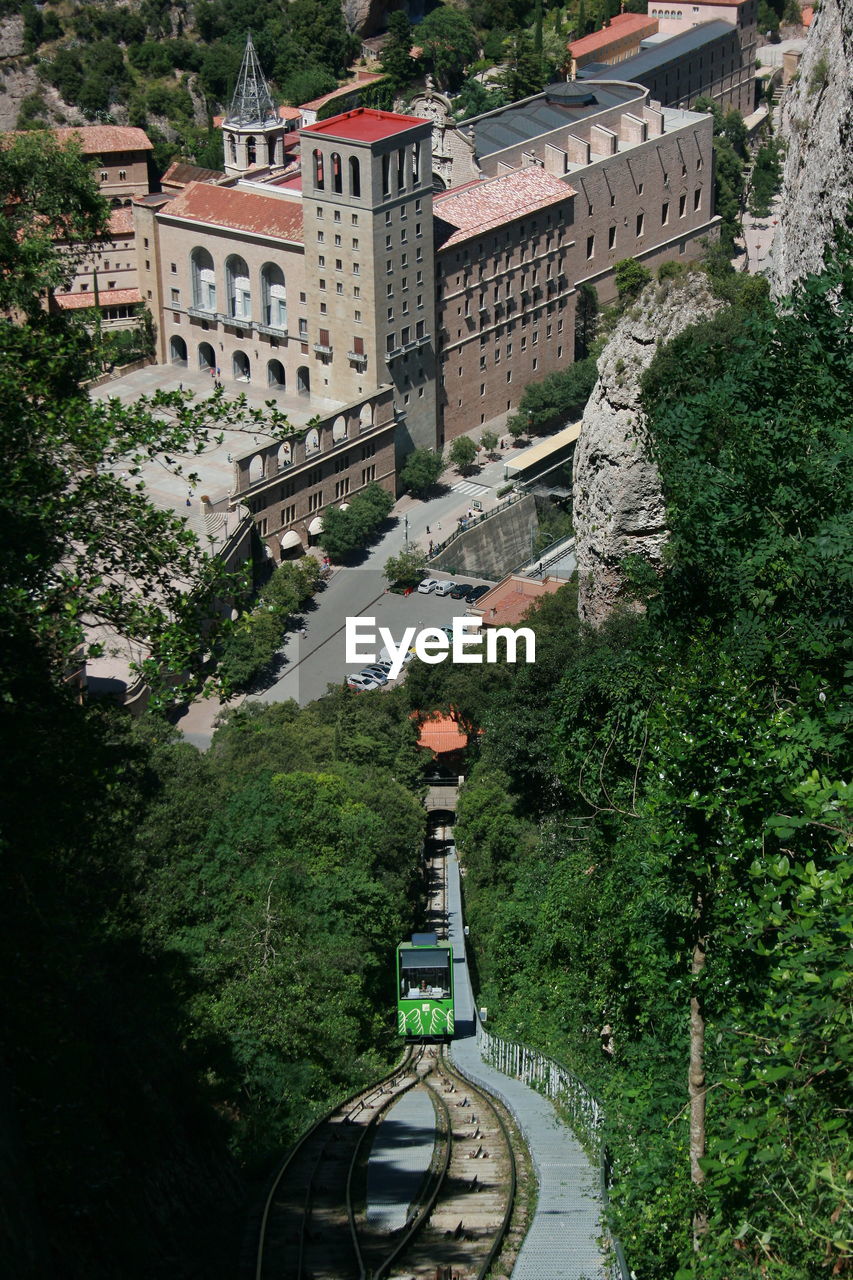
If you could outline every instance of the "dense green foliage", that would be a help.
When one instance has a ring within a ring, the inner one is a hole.
[[[542,433],[565,424],[566,419],[577,417],[583,410],[597,378],[596,359],[589,357],[569,365],[565,370],[553,372],[540,381],[528,385],[522,395],[517,412],[507,420],[507,430],[516,438],[527,432]]]
[[[765,217],[770,213],[772,200],[780,188],[782,176],[782,167],[781,163],[782,149],[778,139],[771,138],[760,147],[756,155],[752,171],[748,203],[749,212],[755,217]]]
[[[477,447],[473,440],[466,436],[462,435],[453,440],[448,451],[448,462],[463,475],[471,473],[476,468]]]
[[[346,510],[331,505],[323,513],[323,530],[320,538],[323,548],[333,560],[340,561],[363,549],[371,539],[375,537],[394,505],[394,498],[376,482],[372,482],[350,499]]]
[[[423,496],[434,488],[445,467],[443,456],[439,451],[424,448],[413,450],[408,456],[400,472],[400,480],[404,487],[415,496]]]
[[[411,544],[404,550],[387,560],[383,569],[383,575],[390,585],[397,585],[403,587],[414,587],[427,576],[429,564],[427,551],[417,544]]]
[[[634,258],[625,258],[616,263],[614,276],[617,292],[621,301],[636,298],[651,278],[650,270]]]
[[[459,673],[412,675],[441,704],[458,699],[471,723],[484,726],[481,751],[460,804],[457,841],[465,861],[467,905],[485,1003],[498,1029],[568,1059],[605,1097],[614,1170],[613,1212],[633,1270],[659,1280],[804,1280],[849,1271],[850,1197],[846,1101],[851,1056],[850,1017],[850,762],[851,440],[853,393],[853,259],[848,238],[837,257],[777,314],[757,296],[682,334],[657,355],[643,386],[651,436],[665,491],[671,538],[663,577],[629,565],[645,614],[616,616],[600,632],[550,631],[544,606],[537,613],[541,641],[533,676],[518,668],[509,687],[459,688]],[[707,1109],[702,1184],[690,1181],[688,1089],[691,993],[701,1014]],[[690,982],[697,946],[703,966]]]
[[[744,163],[747,155],[746,146],[746,133],[742,117],[738,111],[732,109],[724,115],[718,104],[708,97],[700,96],[693,102],[693,109],[712,114],[714,121],[713,131],[714,137],[713,144],[715,163],[715,210],[722,220],[720,231],[720,242],[730,259],[735,251],[735,242],[741,231],[741,219],[744,182]]]
[[[291,629],[295,614],[311,597],[317,586],[318,566],[315,557],[304,557],[300,562],[282,564],[275,568],[260,592],[254,608],[243,615],[221,643],[219,654],[219,674],[228,692],[245,692],[261,682],[271,683],[276,673],[278,655],[287,631]]]
[[[466,67],[477,55],[478,50],[476,34],[471,20],[464,11],[440,4],[418,25],[417,36],[425,60],[432,70],[437,84],[442,89],[455,90],[461,85]]]

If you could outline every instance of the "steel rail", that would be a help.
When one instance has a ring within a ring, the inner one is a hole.
[[[263,1280],[267,1231],[274,1198],[289,1168],[308,1142],[324,1124],[329,1123],[337,1113],[366,1096],[371,1096],[375,1091],[405,1072],[410,1067],[416,1046],[407,1045],[402,1060],[392,1071],[369,1086],[350,1094],[340,1103],[318,1118],[290,1149],[273,1181],[266,1198],[259,1230],[255,1280]],[[303,1226],[300,1232],[300,1271],[304,1234],[304,1215]]]

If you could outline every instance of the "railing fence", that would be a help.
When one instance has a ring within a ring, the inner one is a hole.
[[[601,1103],[582,1081],[565,1066],[541,1052],[491,1033],[476,1015],[477,1043],[483,1060],[505,1074],[539,1090],[564,1111],[572,1128],[594,1152],[599,1163],[602,1199],[606,1214],[609,1164],[603,1138],[604,1112]],[[612,1270],[614,1280],[633,1280],[633,1274],[628,1267],[621,1242],[610,1234],[613,1249]]]

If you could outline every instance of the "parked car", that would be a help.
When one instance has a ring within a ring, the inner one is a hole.
[[[387,648],[383,647],[380,652],[380,660],[383,665],[387,664],[389,671],[391,666],[390,655]],[[414,648],[408,649],[403,658],[404,665],[412,661],[415,656]]]
[[[380,682],[372,677],[362,674],[355,674],[347,677],[346,682],[346,686],[356,691],[362,691],[380,688]]]
[[[456,585],[456,583],[452,581],[440,581],[436,586],[434,592],[436,596],[444,597],[451,594]]]
[[[418,593],[428,594],[432,592],[440,585],[440,581],[433,578],[424,579],[418,586],[417,589]]]
[[[468,594],[472,588],[471,584],[456,583],[450,593],[452,599],[467,599]]]
[[[359,674],[364,677],[368,677],[376,681],[380,686],[385,685],[388,681],[388,671],[379,665],[373,665],[363,669]]]
[[[467,598],[469,605],[474,603],[491,590],[492,588],[486,585],[482,585],[471,588],[468,593]]]

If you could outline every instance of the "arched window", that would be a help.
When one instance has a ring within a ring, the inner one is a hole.
[[[201,247],[197,247],[191,253],[191,266],[193,305],[197,309],[212,313],[216,311],[216,289],[213,259],[209,251]]]
[[[345,419],[342,415],[338,415],[335,419],[333,425],[333,441],[336,443],[347,439],[347,424]]]
[[[250,459],[249,472],[249,483],[250,485],[258,482],[264,478],[264,458],[262,454],[256,454]]]
[[[319,434],[316,428],[312,428],[307,433],[305,439],[305,451],[306,455],[318,452],[320,447]]]
[[[247,161],[249,165],[254,165],[256,162],[256,139],[251,136],[247,140]]]
[[[336,193],[342,193],[342,169],[341,158],[338,153],[332,153],[331,158],[332,190]]]
[[[386,154],[382,156],[382,179],[383,195],[390,195],[390,155]]]
[[[313,153],[314,167],[314,183],[315,189],[324,189],[324,164],[323,155],[320,149],[315,149]]]
[[[177,335],[173,335],[170,340],[170,360],[172,364],[187,366],[187,348],[185,340]]]
[[[277,359],[271,359],[267,365],[268,385],[275,388],[284,389],[285,385],[285,371],[282,362]]]
[[[406,150],[404,146],[397,150],[397,192],[402,191],[405,187],[405,160]]]
[[[234,379],[246,382],[250,382],[250,362],[248,356],[243,352],[239,350],[234,352],[232,363],[232,370]]]
[[[373,425],[373,411],[372,407],[369,403],[365,403],[361,408],[359,415],[360,425],[363,430]]]
[[[231,255],[226,262],[226,278],[228,302],[228,315],[233,318],[245,320],[251,319],[251,291],[248,268],[244,259],[238,255]]]
[[[237,159],[237,152],[236,139],[233,134],[229,134],[229,150],[231,162],[236,165]]]
[[[271,327],[282,330],[287,330],[287,316],[285,278],[282,270],[277,264],[265,263],[261,270],[262,298],[262,315],[263,323]]]
[[[267,158],[269,166],[273,166],[275,164],[276,136],[270,136],[267,140]]]
[[[352,156],[349,160],[349,171],[350,193],[351,197],[360,197],[360,162],[356,157]]]
[[[290,442],[284,442],[279,448],[277,457],[278,469],[280,470],[292,464],[292,448]]]
[[[307,366],[302,366],[297,369],[297,390],[299,394],[310,395],[310,372]]]
[[[413,185],[418,186],[420,179],[420,143],[413,143],[411,149],[412,173]]]
[[[208,372],[215,369],[215,355],[212,345],[206,342],[202,342],[198,348],[198,361],[199,369],[203,372]]]

